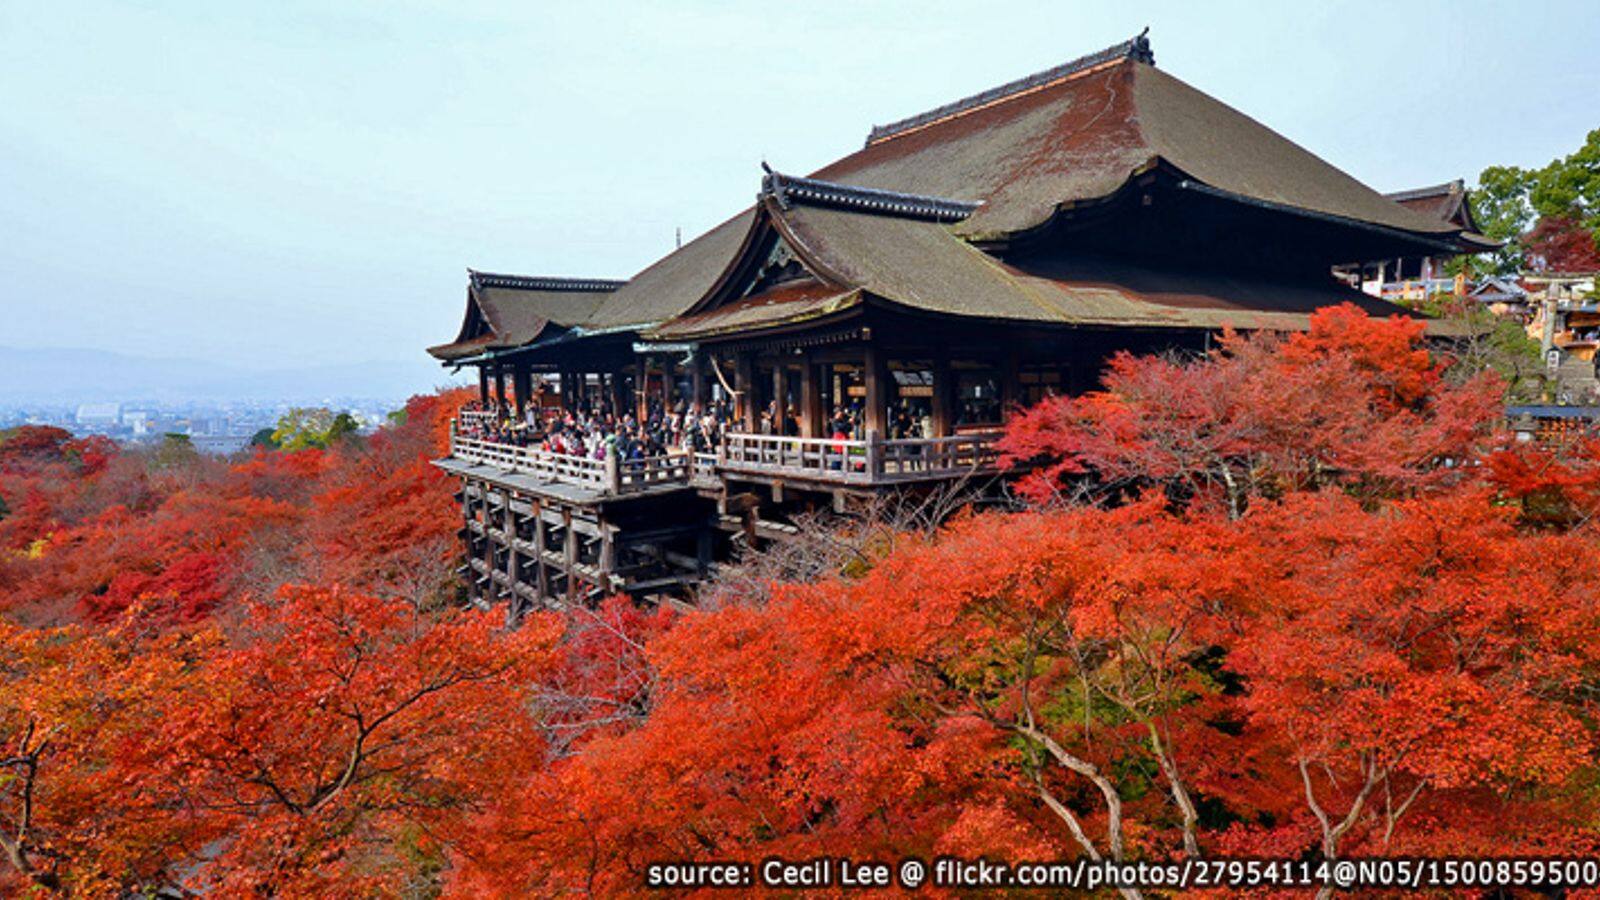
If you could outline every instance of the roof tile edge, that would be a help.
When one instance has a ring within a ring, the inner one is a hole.
[[[958,221],[967,217],[979,207],[980,203],[861,187],[783,174],[768,168],[762,182],[762,195],[774,197],[785,209],[794,202],[906,217],[948,222]]]
[[[1436,197],[1465,192],[1464,180],[1460,178],[1441,184],[1392,192],[1384,193],[1384,198],[1397,202],[1408,200]]]
[[[864,144],[868,147],[901,134],[996,103],[1123,59],[1131,59],[1151,65],[1156,64],[1146,28],[1139,35],[1108,48],[909,117],[872,128]]]
[[[527,290],[590,292],[612,292],[626,284],[626,280],[532,276],[525,276],[497,273],[491,273],[468,269],[469,279],[475,288],[507,288]]]

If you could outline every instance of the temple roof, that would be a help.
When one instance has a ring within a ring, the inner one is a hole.
[[[851,297],[943,314],[1057,323],[1216,327],[1220,316],[1243,328],[1246,310],[1257,322],[1300,328],[1313,305],[1371,300],[1334,282],[1306,287],[1181,271],[1160,274],[1161,263],[1062,262],[1057,273],[1026,272],[978,249],[1035,231],[1065,212],[1113,197],[1132,180],[1157,170],[1174,184],[1230,203],[1313,217],[1335,228],[1374,234],[1379,256],[1427,247],[1477,249],[1493,245],[1455,222],[1384,196],[1240,112],[1157,69],[1144,35],[1108,49],[873,130],[863,148],[804,178],[768,171],[756,203],[622,283],[523,279],[527,284],[498,286],[475,272],[467,319],[456,342],[429,351],[447,360],[544,339],[550,323],[563,326],[563,339],[630,331],[684,335],[839,313]],[[780,296],[722,296],[741,258],[747,267],[762,229],[780,231],[817,273],[821,288]],[[523,300],[496,302],[494,291],[516,291]]]
[[[994,321],[1089,327],[1214,328],[1218,327],[1304,329],[1316,307],[1353,301],[1376,316],[1406,311],[1330,280],[1323,286],[1275,280],[1269,276],[1207,273],[1181,268],[1165,270],[1140,262],[1094,257],[1033,263],[1025,269],[985,253],[956,234],[956,225],[919,213],[945,198],[910,196],[894,210],[853,207],[846,200],[850,188],[811,181],[814,189],[804,194],[776,190],[788,177],[772,174],[740,245],[744,260],[734,258],[719,279],[720,287],[687,312],[645,332],[647,339],[682,340],[779,327],[855,311],[864,301],[909,311]],[[748,281],[752,267],[780,239],[803,263],[806,275],[749,295],[729,279],[742,272]]]
[[[1384,194],[1387,198],[1415,212],[1453,225],[1468,232],[1478,233],[1479,229],[1472,215],[1470,205],[1467,201],[1467,192],[1463,180],[1457,179],[1448,183]]]
[[[696,303],[715,281],[729,260],[736,254],[752,220],[753,210],[747,209],[686,244],[640,272],[602,302],[586,324],[596,330],[629,329],[638,330],[684,312]]]
[[[875,129],[865,148],[815,172],[815,178],[889,190],[935,195],[985,204],[959,229],[965,237],[991,239],[1038,226],[1062,206],[1109,196],[1133,175],[1163,162],[1201,183],[1244,198],[1419,234],[1445,234],[1460,228],[1403,207],[1249,117],[1151,65],[1137,40],[894,125]]]
[[[607,295],[625,284],[615,280],[536,277],[479,272],[469,269],[467,309],[458,335],[452,342],[427,348],[431,355],[448,363],[490,350],[506,349],[527,344],[547,333],[550,328],[569,328],[586,321],[593,315]]]

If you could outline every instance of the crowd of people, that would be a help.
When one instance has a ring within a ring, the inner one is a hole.
[[[529,406],[519,418],[511,404],[473,402],[464,409],[492,415],[463,417],[457,428],[463,436],[554,453],[600,460],[611,458],[628,461],[679,453],[711,452],[718,444],[729,425],[730,412],[726,404],[679,404],[669,411],[653,398],[642,421],[633,410],[618,411],[606,402],[592,404],[581,400],[566,408]]]
[[[617,410],[608,402],[591,403],[581,399],[567,407],[528,405],[519,417],[512,403],[472,401],[463,410],[489,415],[463,416],[457,431],[464,437],[598,460],[630,461],[672,454],[714,452],[728,433],[743,431],[732,404],[723,399],[705,403],[680,401],[667,410],[658,398],[651,398],[642,421],[633,410]],[[889,410],[888,439],[931,438],[935,432],[930,408],[902,400]],[[828,416],[823,436],[833,441],[856,441],[866,439],[865,407],[860,399],[854,399]],[[781,406],[775,402],[767,404],[758,414],[755,433],[799,437],[802,433],[799,414],[793,405]]]

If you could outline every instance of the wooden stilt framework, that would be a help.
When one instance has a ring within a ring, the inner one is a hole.
[[[512,490],[490,478],[463,477],[460,494],[465,526],[462,533],[467,559],[466,571],[469,599],[482,607],[505,601],[508,622],[513,625],[532,609],[594,604],[616,592],[642,597],[674,595],[704,577],[713,567],[716,525],[708,512],[685,511],[680,503],[674,513],[647,527],[625,526],[613,518],[618,511],[597,504],[561,501],[548,496]]]

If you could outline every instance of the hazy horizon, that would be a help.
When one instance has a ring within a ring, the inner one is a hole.
[[[467,267],[527,274],[627,277],[670,250],[678,228],[687,240],[741,209],[756,192],[762,159],[785,171],[808,172],[857,148],[870,128],[1109,45],[1149,27],[1158,66],[1250,115],[1382,191],[1475,177],[1488,164],[1540,165],[1577,147],[1596,122],[1600,62],[1582,51],[1600,39],[1600,20],[1586,4],[1149,4],[1134,11],[1126,3],[803,5],[387,3],[337,6],[295,0],[270,4],[68,2],[0,8],[0,227],[0,346],[78,348],[270,369],[365,361],[418,364],[418,389],[426,388],[425,346],[450,340],[459,324]]]

